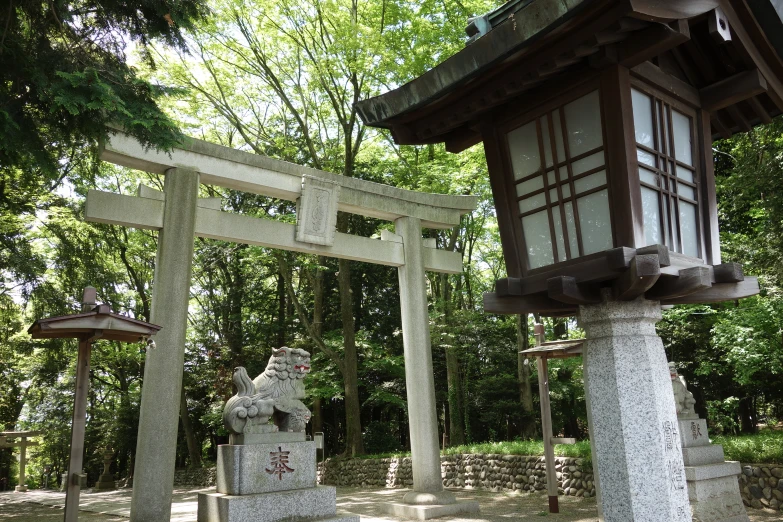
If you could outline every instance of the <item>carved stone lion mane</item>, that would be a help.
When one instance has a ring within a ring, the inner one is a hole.
[[[266,433],[280,431],[304,432],[306,424],[312,415],[301,401],[305,396],[304,377],[310,372],[310,354],[304,350],[284,347],[273,351],[264,372],[251,382],[244,367],[235,368],[233,378],[238,393],[227,401],[223,415],[224,424],[229,431],[236,434],[251,433]],[[268,423],[271,416],[275,425]]]

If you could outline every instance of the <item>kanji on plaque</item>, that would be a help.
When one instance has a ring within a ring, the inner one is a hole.
[[[277,475],[279,480],[282,480],[282,474],[293,472],[296,470],[288,466],[288,462],[290,451],[283,451],[279,445],[277,452],[270,452],[271,462],[272,468],[265,468],[265,470],[268,474]]]

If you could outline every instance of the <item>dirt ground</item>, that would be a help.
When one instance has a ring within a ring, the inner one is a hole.
[[[547,519],[560,522],[593,522],[597,520],[596,502],[594,498],[586,499],[570,497],[560,497],[560,514],[549,514],[547,510],[547,497],[543,495],[522,493],[497,493],[481,490],[461,490],[454,490],[459,500],[474,500],[480,502],[481,512],[477,514],[452,517],[441,519],[457,522],[477,521],[494,522],[507,522],[511,520],[536,520]],[[24,494],[0,493],[0,522],[60,522],[63,517],[64,493],[38,490]],[[400,489],[337,488],[337,513],[361,515],[362,522],[398,522],[402,520],[383,514],[380,504],[391,501],[399,501],[407,490]],[[130,505],[130,489],[107,493],[84,493],[81,497],[79,519],[90,522],[120,522],[127,519]],[[172,508],[172,522],[196,522],[197,493],[208,490],[175,490]],[[770,522],[783,520],[781,513],[749,509],[748,512],[751,522]]]

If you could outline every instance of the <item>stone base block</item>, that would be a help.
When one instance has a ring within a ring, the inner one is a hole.
[[[708,446],[699,446],[688,448],[683,448],[683,459],[685,466],[699,466],[707,464],[724,463],[725,458],[723,449],[721,445],[710,445]]]
[[[21,486],[15,486],[14,492],[27,492],[28,490],[27,486],[23,485]]]
[[[336,516],[336,488],[329,486],[318,486],[314,488],[292,490],[250,495],[236,496],[217,493],[200,493],[198,499],[197,522],[244,522],[250,520],[261,522],[275,522],[283,520],[310,519],[337,520],[341,518]]]
[[[698,466],[685,466],[685,474],[687,482],[695,481],[697,482],[712,479],[732,476],[736,478],[741,472],[741,468],[739,462],[733,461],[727,461],[713,464],[709,464]]]
[[[218,493],[229,495],[247,495],[295,489],[314,488],[316,484],[316,451],[315,442],[279,442],[272,444],[230,445],[220,445],[218,449],[216,487]]]
[[[699,501],[691,501],[691,509],[693,522],[749,522],[749,518],[747,514],[735,482],[735,491],[712,497]]]
[[[116,481],[106,482],[99,482],[94,485],[93,490],[94,492],[101,491],[110,491],[116,489]]]
[[[445,505],[415,505],[395,502],[383,503],[380,506],[385,513],[399,518],[419,520],[426,520],[439,517],[450,516],[469,513],[478,513],[480,510],[479,503],[474,501],[464,501]]]
[[[700,481],[688,481],[687,485],[690,503],[703,501],[728,494],[732,494],[735,492],[739,496],[739,486],[736,476],[735,475],[723,477]]]

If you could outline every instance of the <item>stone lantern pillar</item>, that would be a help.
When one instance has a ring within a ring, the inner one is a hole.
[[[115,452],[110,448],[106,448],[102,453],[104,469],[93,489],[96,491],[108,491],[116,489],[116,483],[113,475],[110,470],[110,468]]]

